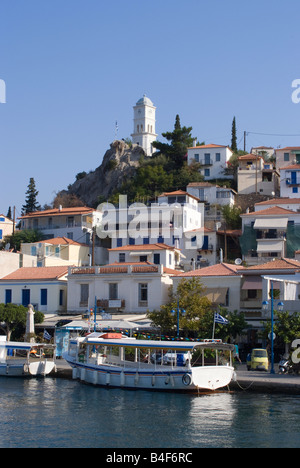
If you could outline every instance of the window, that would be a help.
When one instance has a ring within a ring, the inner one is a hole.
[[[72,216],[68,217],[67,218],[67,227],[74,227],[75,225],[74,221],[74,217]]]
[[[89,284],[80,284],[80,307],[86,307],[88,306],[89,292]]]
[[[32,246],[31,247],[31,256],[36,256],[37,254],[37,249],[35,245],[34,245]]]
[[[131,238],[130,236],[129,241],[129,245],[135,245],[135,238]]]
[[[148,245],[149,243],[149,237],[145,237],[144,239],[143,237],[143,245]]]
[[[154,264],[159,265],[160,263],[160,255],[159,253],[155,253],[154,256]]]
[[[284,161],[289,161],[290,157],[289,159],[289,153],[284,153]]]
[[[122,247],[122,239],[118,238],[117,241],[117,247]]]
[[[199,158],[199,154],[195,154],[194,156],[195,162],[199,163],[200,159]]]
[[[298,187],[293,187],[293,193],[298,193]]]
[[[138,258],[141,259],[138,261],[143,262],[147,262],[148,258],[147,259],[147,255],[142,255]]]
[[[204,175],[205,177],[209,177],[210,175],[210,169],[205,169],[204,171]]]
[[[119,253],[119,261],[120,263],[124,263],[125,261],[125,253]]]
[[[118,298],[118,283],[109,283],[109,300],[117,300]]]
[[[221,154],[220,153],[216,153],[216,162],[222,161],[221,160]]]
[[[40,305],[43,306],[47,306],[47,289],[41,289],[41,294]]]
[[[146,283],[140,283],[139,286],[139,305],[142,306],[147,306],[148,304],[148,284]]]
[[[62,306],[63,306],[64,302],[64,290],[60,290],[59,293],[59,305]]]
[[[10,289],[6,289],[5,292],[5,304],[11,303],[12,301],[12,290]]]

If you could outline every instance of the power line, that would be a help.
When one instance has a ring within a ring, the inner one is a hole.
[[[259,135],[270,136],[287,137],[300,137],[300,134],[277,134],[265,133],[255,132],[251,132],[247,131],[246,133],[247,135],[250,134]]]

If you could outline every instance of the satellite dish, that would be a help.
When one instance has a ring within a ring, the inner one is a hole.
[[[242,263],[242,259],[238,258],[235,260],[235,265],[241,265]]]

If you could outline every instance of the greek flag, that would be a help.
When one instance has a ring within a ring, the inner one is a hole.
[[[224,324],[230,323],[229,322],[229,321],[218,313],[216,311],[215,314],[214,319],[215,323]]]
[[[44,338],[45,339],[50,341],[51,340],[51,336],[47,331],[45,328],[43,336]]]

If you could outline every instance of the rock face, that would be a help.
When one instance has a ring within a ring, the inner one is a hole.
[[[142,148],[137,145],[130,146],[123,141],[116,140],[110,145],[110,149],[105,154],[102,163],[95,171],[91,172],[68,187],[68,193],[74,194],[83,201],[86,206],[97,206],[99,200],[102,201],[106,200],[116,189],[120,188],[124,181],[134,176],[140,160],[145,154]]]

